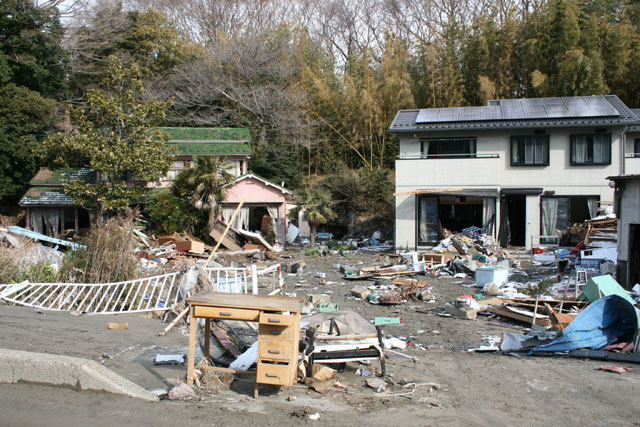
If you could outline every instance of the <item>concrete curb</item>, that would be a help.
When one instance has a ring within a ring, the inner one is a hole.
[[[78,390],[88,390],[101,391],[128,396],[148,401],[158,401],[158,397],[152,393],[119,375],[95,361],[81,358],[66,356],[6,349],[0,349],[0,383],[16,383],[20,382],[35,383],[72,387]]]

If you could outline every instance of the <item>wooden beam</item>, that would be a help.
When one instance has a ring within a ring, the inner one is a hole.
[[[464,188],[460,187],[450,187],[452,188],[429,189],[418,190],[403,192],[397,192],[393,194],[394,196],[418,194],[428,194],[446,192],[459,192],[464,190]]]

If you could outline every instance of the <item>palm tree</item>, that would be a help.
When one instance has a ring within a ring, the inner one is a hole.
[[[321,188],[312,188],[308,186],[296,193],[295,199],[297,206],[292,211],[291,215],[297,216],[300,210],[304,209],[307,214],[307,218],[310,228],[310,243],[311,247],[315,247],[315,240],[318,226],[327,222],[337,217],[337,213],[333,209],[335,204],[331,199],[331,194],[327,189]]]
[[[216,217],[221,214],[220,204],[226,197],[226,186],[234,181],[234,176],[228,172],[229,164],[220,157],[201,156],[197,156],[195,167],[185,172],[187,174],[185,178],[187,186],[194,190],[189,200],[193,206],[198,209],[206,209],[208,212],[208,222],[210,231],[215,224]]]

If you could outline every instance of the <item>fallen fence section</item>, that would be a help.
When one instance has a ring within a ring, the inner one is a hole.
[[[176,282],[176,277],[181,273],[175,272],[162,275],[121,282],[102,284],[41,283],[31,283],[27,281],[14,285],[0,287],[0,298],[7,302],[47,310],[70,311],[79,311],[92,314],[117,314],[169,310],[179,299],[179,287]]]
[[[257,264],[252,264],[250,269],[246,267],[239,267],[235,268],[231,267],[208,267],[205,269],[211,282],[214,284],[216,292],[236,293],[249,293],[249,288],[248,279],[251,279],[251,292],[258,295],[258,280],[260,276],[272,276],[271,284],[274,292],[282,289],[284,282],[282,274],[282,269],[279,263],[263,269],[258,269]]]

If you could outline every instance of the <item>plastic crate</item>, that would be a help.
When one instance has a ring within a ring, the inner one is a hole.
[[[463,234],[472,239],[477,239],[481,236],[482,230],[481,228],[475,226],[471,226],[462,230]]]

